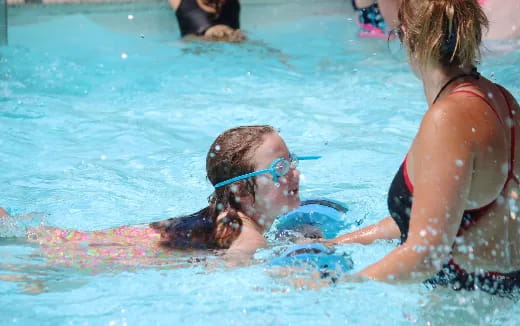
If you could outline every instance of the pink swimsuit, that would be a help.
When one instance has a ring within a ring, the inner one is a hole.
[[[129,264],[141,263],[148,258],[156,258],[165,255],[158,250],[156,245],[160,239],[160,235],[156,230],[146,227],[136,227],[124,226],[102,231],[89,231],[83,232],[72,230],[66,230],[57,228],[49,230],[42,237],[38,239],[44,255],[54,263],[69,266],[74,266],[84,268],[94,267],[108,262],[128,265]]]

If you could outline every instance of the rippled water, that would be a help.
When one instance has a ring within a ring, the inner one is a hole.
[[[280,129],[290,148],[299,154],[322,154],[320,162],[302,162],[303,183],[301,193],[304,198],[326,196],[349,204],[351,219],[365,217],[367,224],[386,216],[386,190],[412,139],[426,106],[420,83],[409,71],[402,51],[381,41],[357,39],[348,1],[270,1],[244,0],[242,22],[250,40],[244,44],[215,44],[180,41],[174,15],[164,2],[46,7],[30,6],[9,8],[9,47],[0,48],[0,204],[15,214],[32,213],[49,225],[80,230],[93,230],[152,221],[195,211],[203,206],[211,190],[204,173],[205,152],[215,136],[227,128],[242,124],[270,124]],[[420,284],[392,286],[380,283],[342,284],[319,291],[300,291],[266,273],[262,265],[234,269],[208,268],[196,263],[182,268],[116,268],[100,273],[46,266],[35,247],[10,238],[0,240],[0,275],[10,275],[10,282],[0,280],[0,324],[89,324],[98,325],[200,324],[303,325],[318,324],[409,325],[472,324],[515,325],[520,313],[515,303],[480,293],[460,293],[444,290],[430,291]],[[480,70],[519,96],[520,51],[488,53]],[[373,246],[344,246],[340,249],[352,253],[357,270],[385,255],[395,245],[381,242]],[[259,253],[260,258],[275,255],[271,249]]]

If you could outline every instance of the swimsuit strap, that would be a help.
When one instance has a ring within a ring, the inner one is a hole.
[[[402,164],[403,165],[402,170],[403,168],[403,176],[405,183],[406,186],[411,194],[413,194],[413,190],[414,190],[413,184],[412,184],[407,171],[407,160],[408,154],[407,154]]]
[[[470,77],[470,76],[475,78],[478,79],[480,78],[480,74],[474,66],[472,70],[470,73],[463,73],[455,76],[450,79],[441,87],[434,100],[432,103],[435,103],[439,98],[443,91],[453,82],[458,79],[466,77]]]
[[[473,95],[479,98],[485,102],[492,110],[493,112],[502,124],[504,123],[502,119],[496,110],[493,106],[489,101],[488,99],[481,95],[473,91],[469,90],[454,90],[451,94],[461,93],[465,93]]]

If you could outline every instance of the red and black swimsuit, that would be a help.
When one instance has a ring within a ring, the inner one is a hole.
[[[505,296],[509,296],[514,292],[520,292],[520,271],[510,273],[490,272],[475,273],[466,271],[459,266],[451,259],[448,263],[444,265],[439,273],[426,282],[433,285],[439,285],[450,286],[454,289],[458,290],[462,289],[471,290],[479,288],[493,294],[497,294]],[[401,233],[401,243],[405,242],[407,238],[409,229],[410,215],[413,197],[413,186],[410,181],[407,172],[405,159],[393,180],[390,187],[387,201],[389,210],[392,217],[398,226]],[[476,209],[464,210],[461,226],[456,236],[461,236],[463,232],[472,226],[495,202],[496,200],[487,205]],[[504,189],[512,179],[520,185],[519,179],[514,175],[513,170],[515,159],[515,130],[514,123],[510,123],[511,144],[510,158],[508,172],[508,176],[503,188]],[[484,101],[491,108],[502,124],[506,125],[489,101],[484,97],[479,94],[469,90],[455,90],[451,93],[466,93],[476,96]],[[503,89],[500,88],[509,108],[509,119],[513,120],[513,113],[511,105]],[[457,87],[459,88],[468,84],[464,84]]]

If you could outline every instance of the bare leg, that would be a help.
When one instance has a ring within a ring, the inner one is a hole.
[[[0,218],[4,217],[4,216],[8,215],[7,211],[1,207],[0,208]]]

